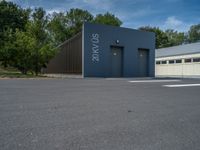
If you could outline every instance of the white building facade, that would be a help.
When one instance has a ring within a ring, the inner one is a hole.
[[[198,77],[199,79],[200,75],[200,42],[196,43],[188,44],[183,45],[165,48],[160,49],[156,49],[156,56],[155,75],[158,77]]]

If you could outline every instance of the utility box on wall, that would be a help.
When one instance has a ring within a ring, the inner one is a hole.
[[[45,70],[46,73],[82,73],[83,77],[154,77],[155,73],[155,34],[150,32],[141,31],[132,29],[96,24],[89,23],[85,23],[83,26],[82,32],[77,35],[73,38],[65,42],[61,46],[61,51],[50,61]],[[55,66],[60,67],[60,59],[56,58],[61,56],[62,54],[66,64],[62,66],[64,71],[57,71]],[[74,69],[77,71],[69,71],[69,68],[65,67],[68,66],[75,66],[80,69]],[[80,44],[80,37],[82,42]],[[82,66],[80,68],[80,61]],[[82,57],[79,57],[81,53]]]

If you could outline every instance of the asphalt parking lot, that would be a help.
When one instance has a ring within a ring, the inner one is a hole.
[[[132,79],[5,79],[0,81],[0,149],[3,150],[102,150],[200,150],[200,85],[200,80],[194,79],[169,80],[162,81],[148,80],[148,82]],[[179,85],[179,84],[187,86],[179,86],[171,87],[166,85]]]

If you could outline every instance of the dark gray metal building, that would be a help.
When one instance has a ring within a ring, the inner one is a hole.
[[[50,61],[45,70],[45,73],[78,73],[83,75],[83,77],[154,77],[155,73],[155,34],[150,32],[140,31],[132,29],[97,24],[85,23],[83,26],[82,32],[60,45],[61,51]]]

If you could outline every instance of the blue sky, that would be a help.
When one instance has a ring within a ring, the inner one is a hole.
[[[133,28],[137,28],[141,26],[145,26],[147,25],[159,27],[164,30],[169,28],[184,32],[188,30],[191,25],[200,23],[200,0],[8,0],[14,2],[18,4],[23,7],[41,7],[45,8],[47,12],[51,13],[55,11],[57,12],[69,10],[71,8],[77,8],[86,9],[94,15],[101,13],[110,12],[114,14],[123,21],[123,27]]]

